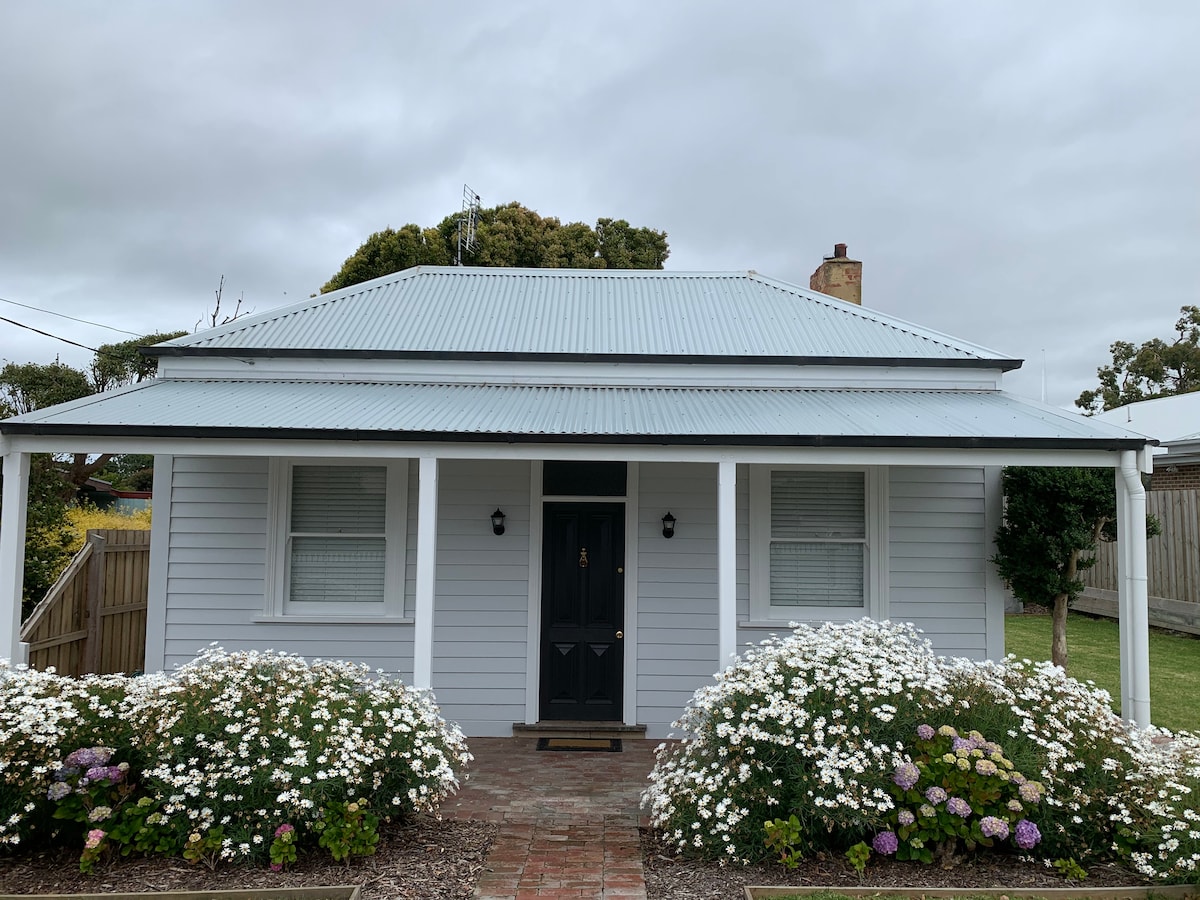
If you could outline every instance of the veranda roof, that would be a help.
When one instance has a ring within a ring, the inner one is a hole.
[[[968,390],[662,387],[396,383],[314,381],[165,379],[141,384],[22,415],[0,423],[0,432],[8,434],[277,438],[284,439],[480,441],[858,447],[954,447],[1124,450],[1141,448],[1149,439],[1130,431],[998,391]]]

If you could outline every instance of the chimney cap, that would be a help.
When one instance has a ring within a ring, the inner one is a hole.
[[[847,258],[847,243],[836,243],[834,246],[833,256],[829,258]]]

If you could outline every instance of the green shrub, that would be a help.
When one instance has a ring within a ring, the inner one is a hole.
[[[842,852],[863,841],[879,852],[920,860],[990,844],[1041,859],[1117,859],[1154,878],[1195,880],[1200,869],[1200,738],[1135,728],[1112,715],[1107,694],[1071,680],[1056,666],[1013,661],[997,664],[943,659],[909,626],[866,620],[801,628],[749,650],[696,695],[676,726],[687,733],[686,740],[661,746],[645,797],[654,826],[681,850],[734,860],[758,859],[768,852],[763,835],[774,831],[773,848],[791,853]],[[923,792],[935,786],[947,796],[932,804]],[[784,835],[776,827],[794,817],[798,826]],[[953,723],[941,735],[930,723]],[[958,752],[965,748],[969,761],[964,772]]]
[[[310,664],[295,656],[273,653],[228,653],[212,647],[171,675],[69,679],[47,673],[0,667],[0,844],[14,845],[34,835],[77,841],[86,828],[83,867],[90,868],[108,852],[169,854],[208,864],[247,859],[283,865],[294,860],[296,846],[320,846],[339,859],[374,852],[379,818],[432,809],[458,785],[454,770],[470,760],[461,731],[441,718],[430,697],[350,663],[321,661]]]

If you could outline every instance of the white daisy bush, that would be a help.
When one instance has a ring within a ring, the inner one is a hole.
[[[785,863],[811,852],[846,851],[857,866],[873,853],[929,863],[965,851],[1014,852],[1036,862],[1078,867],[1079,863],[1119,860],[1151,879],[1200,882],[1200,737],[1132,726],[1113,714],[1108,693],[1070,679],[1058,667],[1010,659],[998,664],[940,658],[912,626],[866,620],[801,627],[749,649],[695,696],[676,725],[688,737],[660,746],[644,801],[660,834],[681,851],[733,861],[759,860],[775,849]]]
[[[432,810],[459,785],[455,772],[471,760],[461,730],[444,720],[429,695],[350,663],[319,660],[309,664],[297,656],[271,652],[228,652],[214,646],[170,675],[71,678],[0,664],[0,847],[31,840],[81,839],[85,871],[111,852],[181,855],[193,862],[257,860],[279,868],[296,859],[295,848],[314,844],[338,859],[374,852],[379,819]]]

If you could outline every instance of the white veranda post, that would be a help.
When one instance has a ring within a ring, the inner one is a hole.
[[[413,662],[413,686],[419,689],[430,689],[432,685],[432,658],[436,580],[436,560],[438,489],[438,459],[434,457],[421,457],[419,461],[419,480],[417,542],[417,558]]]
[[[1150,725],[1146,508],[1146,495],[1141,480],[1141,471],[1135,451],[1123,451],[1116,473],[1118,542],[1118,572],[1121,688],[1121,715],[1142,727]]]
[[[17,663],[26,661],[20,639],[22,583],[30,459],[30,454],[10,451],[3,454],[3,491],[0,512],[0,658],[7,658]]]
[[[718,671],[724,669],[729,663],[736,650],[736,462],[724,461],[719,463],[718,480]]]

